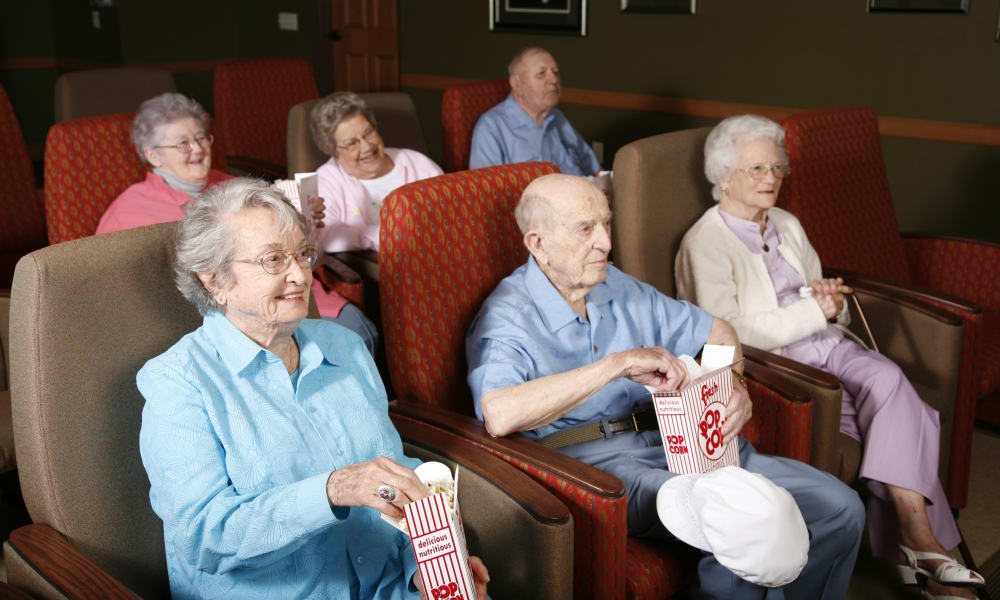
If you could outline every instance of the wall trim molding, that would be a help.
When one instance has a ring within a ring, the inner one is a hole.
[[[154,67],[163,68],[175,73],[208,72],[213,71],[217,64],[228,59],[217,59],[163,62],[131,64],[122,64],[103,61],[62,57],[28,57],[24,58],[0,59],[0,70],[41,69],[56,69],[62,71],[69,71],[121,67]]]
[[[575,88],[562,88],[562,102],[579,105],[674,114],[701,118],[720,119],[737,114],[752,113],[761,115],[777,121],[804,109],[684,98],[674,98],[651,95]],[[1000,146],[1000,127],[966,123],[885,116],[879,116],[879,131],[883,136],[977,145]],[[451,86],[476,81],[475,79],[421,74],[402,73],[400,84],[404,87],[442,91]]]

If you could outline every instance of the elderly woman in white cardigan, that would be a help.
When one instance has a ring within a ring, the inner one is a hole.
[[[776,123],[759,116],[747,115],[725,119],[708,136],[705,147],[705,170],[718,205],[709,209],[684,236],[676,261],[677,295],[734,324],[741,340],[834,374],[844,386],[841,431],[863,442],[864,452],[860,475],[871,493],[869,503],[870,537],[874,554],[897,562],[905,584],[927,585],[926,596],[974,598],[970,587],[983,585],[983,578],[945,555],[961,540],[937,475],[940,432],[938,413],[921,400],[898,366],[879,353],[867,350],[842,333],[849,319],[844,294],[852,291],[839,279],[823,279],[819,258],[796,217],[774,206],[783,180],[789,169],[783,146],[784,132]]]

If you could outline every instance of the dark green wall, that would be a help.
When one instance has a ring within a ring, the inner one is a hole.
[[[804,108],[865,103],[882,115],[1000,126],[1000,43],[994,42],[999,0],[972,0],[970,14],[865,13],[864,2],[781,0],[750,2],[743,0],[701,0],[696,16],[621,13],[615,0],[590,0],[588,36],[574,37],[489,33],[485,1],[424,0],[400,3],[402,72],[484,79],[504,76],[507,61],[520,46],[540,44],[550,49],[560,63],[564,86],[709,100]],[[975,235],[1000,241],[1000,193],[997,182],[1000,171],[1000,148],[883,137],[884,153],[902,230]],[[618,147],[631,140],[669,130],[712,124],[706,120],[630,111],[563,105],[564,112],[587,139],[605,142],[605,164],[609,166]],[[432,154],[440,158],[440,92],[409,90],[416,99]]]

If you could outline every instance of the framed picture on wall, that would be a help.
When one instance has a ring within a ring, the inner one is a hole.
[[[490,30],[497,32],[545,33],[586,36],[587,27],[587,0],[489,0],[490,10]]]
[[[970,0],[868,0],[868,11],[873,12],[892,11],[915,12],[955,12],[968,13]]]
[[[688,14],[696,14],[696,0],[621,0],[621,8],[622,12],[665,13]]]

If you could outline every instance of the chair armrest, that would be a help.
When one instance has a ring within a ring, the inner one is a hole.
[[[8,543],[9,547],[42,578],[68,598],[94,598],[139,600],[138,596],[84,555],[61,534],[47,524],[31,524],[12,531]],[[10,576],[15,574],[9,572],[9,582],[13,585],[20,587]]]
[[[851,271],[838,269],[824,269],[824,277],[842,277],[847,285],[857,288],[876,289],[886,295],[897,299],[901,302],[920,303],[927,305],[936,305],[946,309],[969,314],[980,314],[984,311],[979,304],[962,298],[922,286],[899,282]]]
[[[625,590],[627,546],[627,501],[623,484],[615,477],[518,434],[500,438],[491,437],[478,420],[437,407],[403,400],[390,402],[390,413],[408,416],[464,438],[498,456],[542,484],[568,507],[573,516],[574,536],[573,582],[577,590],[599,590],[602,595],[610,591],[616,597]]]
[[[745,374],[752,385],[755,381],[770,392],[786,399],[792,404],[784,409],[793,412],[800,412],[795,403],[808,403],[812,422],[797,424],[803,429],[808,428],[809,436],[805,438],[809,444],[807,457],[795,455],[802,451],[794,449],[793,440],[786,440],[784,446],[762,448],[780,455],[806,460],[810,465],[844,479],[851,475],[842,471],[839,430],[841,413],[842,389],[839,380],[831,374],[776,354],[765,351],[752,346],[742,345],[745,358]],[[750,393],[757,405],[762,394],[763,390],[755,390]],[[755,413],[765,407],[755,407]],[[785,419],[791,419],[794,415],[787,415]]]
[[[338,293],[360,308],[364,308],[364,286],[360,275],[350,267],[339,260],[324,253],[320,253],[320,257],[314,269],[314,275],[326,290]]]
[[[566,523],[571,515],[565,505],[543,487],[532,479],[524,477],[523,473],[498,457],[457,434],[440,429],[406,414],[395,412],[389,415],[401,437],[408,442],[442,455],[467,469],[471,469],[498,488],[503,490],[537,520],[548,523]]]
[[[244,156],[226,155],[226,161],[230,170],[237,170],[252,175],[258,176],[272,182],[278,179],[282,179],[286,177],[286,169],[278,165],[271,162]]]

